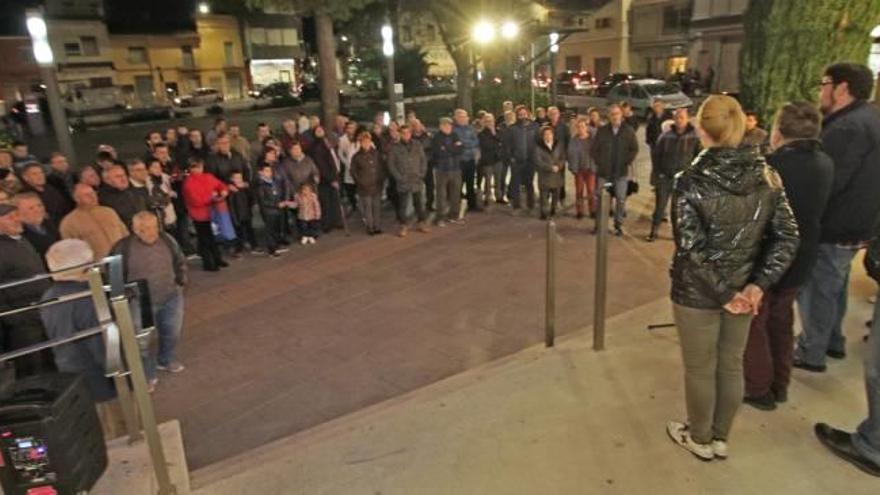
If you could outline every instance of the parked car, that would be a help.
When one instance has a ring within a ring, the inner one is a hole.
[[[302,101],[313,100],[317,101],[321,99],[321,92],[319,84],[316,82],[309,82],[301,85],[297,95]],[[357,96],[359,92],[358,88],[354,86],[346,84],[339,84],[338,89],[341,104],[351,98]]]
[[[651,111],[651,106],[654,101],[658,100],[662,101],[667,109],[672,110],[679,108],[688,108],[693,106],[693,102],[677,85],[658,79],[637,79],[619,83],[608,92],[607,99],[612,102],[618,102],[627,101],[632,105],[634,113],[639,116],[647,117]]]
[[[216,89],[204,87],[206,88],[197,88],[192,94],[178,96],[173,99],[174,104],[181,107],[188,107],[206,105],[222,102],[224,99],[222,92]]]
[[[678,85],[686,95],[690,96],[699,97],[706,93],[702,83],[690,74],[682,72],[678,72],[670,76],[666,79],[670,82]]]
[[[557,82],[557,89],[560,93],[569,92],[589,92],[597,89],[597,80],[589,71],[578,71],[568,70],[557,75],[556,84]]]
[[[621,82],[625,81],[629,81],[642,78],[640,76],[630,73],[612,73],[607,75],[598,86],[596,92],[597,96],[606,97],[611,89]]]
[[[250,93],[252,97],[259,98],[278,98],[293,97],[295,96],[291,84],[288,82],[275,82],[256,89]]]
[[[549,88],[550,84],[550,78],[545,74],[536,74],[532,81],[532,85],[537,88],[544,89]]]

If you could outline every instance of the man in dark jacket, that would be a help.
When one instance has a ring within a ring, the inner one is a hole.
[[[231,177],[234,172],[242,173],[246,181],[251,181],[251,172],[247,160],[238,152],[232,149],[230,136],[222,131],[216,138],[216,152],[211,154],[206,161],[206,172],[211,173],[225,183],[231,184]],[[235,191],[233,186],[230,190]]]
[[[47,181],[42,165],[36,162],[31,162],[24,165],[21,172],[21,177],[24,184],[21,192],[34,192],[40,197],[50,217],[56,224],[60,223],[64,216],[72,210],[74,205],[67,196]]]
[[[800,287],[809,276],[815,262],[819,241],[821,218],[831,190],[834,168],[831,158],[822,151],[820,142],[821,116],[815,106],[806,102],[785,104],[778,112],[769,143],[774,150],[767,158],[768,163],[776,169],[782,178],[786,194],[798,224],[800,237],[797,255],[783,278],[769,290],[765,291],[759,314],[752,320],[748,342],[744,356],[745,402],[762,410],[775,410],[776,402],[786,402],[791,369],[794,344],[793,331],[793,304]]]
[[[45,273],[43,262],[29,242],[22,237],[23,227],[20,221],[16,206],[8,204],[0,204],[0,273],[0,284],[28,278]],[[4,352],[22,348],[45,341],[44,329],[37,311],[30,311],[0,318],[0,346]],[[0,289],[0,312],[24,307],[40,300],[43,292],[49,286],[46,280]],[[13,362],[18,377],[28,376],[52,370],[53,365],[48,352],[31,354],[17,359]]]
[[[447,220],[453,223],[459,223],[461,203],[461,186],[462,176],[459,158],[462,151],[462,142],[453,130],[451,118],[440,118],[439,130],[432,139],[432,150],[431,154],[434,165],[437,203],[436,208],[436,224],[441,227],[445,226]]]
[[[511,170],[511,178],[508,196],[515,211],[521,207],[520,195],[522,186],[526,187],[526,202],[529,209],[534,208],[535,196],[534,182],[535,168],[533,160],[536,144],[538,126],[529,119],[529,113],[525,106],[519,105],[516,109],[517,122],[508,128],[503,137],[504,142],[503,151],[510,164]]]
[[[385,169],[380,152],[376,149],[369,132],[363,131],[357,136],[360,148],[351,161],[351,174],[357,188],[360,206],[366,229],[368,235],[374,235],[382,233],[381,226],[381,193],[385,178]],[[432,170],[427,173],[432,175]]]
[[[673,188],[675,175],[688,167],[696,156],[700,148],[699,139],[695,129],[689,122],[688,110],[683,108],[675,111],[675,125],[658,139],[651,148],[653,169],[651,174],[654,181],[656,201],[652,221],[651,231],[646,240],[652,243],[657,237],[657,231],[664,218]]]
[[[406,237],[410,222],[407,213],[411,203],[414,207],[418,221],[418,230],[424,234],[430,231],[426,223],[427,219],[424,203],[424,192],[423,179],[427,170],[427,161],[422,144],[412,139],[412,130],[409,126],[405,125],[400,127],[401,135],[401,141],[392,145],[388,157],[388,170],[395,179],[399,197],[399,202],[397,215],[400,226],[399,237]]]
[[[23,237],[28,240],[43,260],[45,265],[45,255],[51,245],[60,240],[60,234],[57,227],[48,216],[40,198],[34,193],[21,193],[15,196],[15,204],[18,209],[19,218],[23,226]]]
[[[470,123],[469,117],[467,111],[463,109],[456,109],[454,113],[454,131],[461,141],[461,153],[459,157],[467,203],[468,207],[468,211],[482,211],[482,207],[478,204],[477,197],[478,186],[477,181],[477,156],[479,152],[479,141],[476,130]]]
[[[671,117],[665,110],[665,106],[662,100],[656,100],[651,104],[652,111],[649,115],[646,122],[646,133],[645,131],[646,143],[651,151],[652,167],[650,182],[652,186],[656,183],[654,156],[654,147],[663,132],[662,127],[663,122]]]
[[[594,142],[591,148],[591,154],[597,166],[597,193],[601,194],[606,184],[612,184],[615,200],[615,210],[614,219],[615,235],[622,236],[629,179],[634,176],[632,168],[635,159],[638,153],[638,145],[635,130],[624,122],[621,106],[614,103],[608,107],[607,113],[609,121],[608,125],[599,128]]]
[[[262,162],[258,167],[255,190],[256,199],[265,227],[265,238],[266,248],[269,256],[276,258],[288,250],[282,246],[283,234],[282,222],[284,218],[283,213],[288,206],[290,195],[287,190],[287,181],[282,176],[275,176],[274,169],[270,163]]]
[[[825,150],[834,162],[834,179],[830,197],[822,219],[822,228],[816,263],[808,280],[799,294],[798,300],[803,330],[798,340],[794,366],[811,372],[824,372],[826,356],[839,359],[846,357],[845,339],[841,331],[841,324],[846,311],[847,292],[851,261],[859,249],[864,248],[871,236],[873,227],[880,211],[880,110],[867,102],[873,87],[873,76],[867,67],[859,64],[841,63],[827,67],[822,80],[820,94],[820,108],[824,115],[822,139]]]
[[[131,222],[134,215],[139,212],[148,210],[149,201],[145,188],[139,189],[132,188],[124,167],[120,165],[113,165],[103,172],[103,183],[98,192],[99,203],[114,210],[129,230],[131,230]]]
[[[842,63],[828,67],[821,83],[820,106],[824,114],[822,141],[835,166],[834,185],[823,218],[818,259],[810,280],[798,297],[802,320],[809,317],[809,325],[804,321],[804,330],[812,333],[799,341],[796,355],[805,365],[816,365],[811,359],[824,358],[825,351],[840,357],[844,342],[840,332],[841,321],[845,312],[850,263],[857,250],[878,234],[875,229],[880,200],[880,112],[867,102],[873,88],[873,76],[867,67],[858,64]],[[871,415],[853,434],[822,423],[816,424],[814,431],[819,440],[836,455],[859,467],[864,472],[880,477],[880,415],[875,414],[880,408],[880,336],[876,313],[867,351],[866,370],[866,385]],[[824,364],[813,369],[819,372],[825,368]]]

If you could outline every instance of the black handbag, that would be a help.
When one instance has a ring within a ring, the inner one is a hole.
[[[640,189],[639,183],[635,180],[629,180],[627,184],[627,197],[634,195],[638,193]],[[606,191],[613,197],[615,194],[614,185],[610,182],[606,187]]]

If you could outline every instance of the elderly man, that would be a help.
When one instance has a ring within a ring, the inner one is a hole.
[[[77,238],[85,241],[91,248],[98,260],[107,256],[115,243],[129,234],[128,229],[113,209],[99,205],[97,195],[92,187],[86,184],[80,183],[75,186],[74,197],[77,207],[63,219],[60,225],[60,232],[63,239]]]
[[[30,244],[22,237],[23,227],[19,218],[16,206],[9,204],[0,204],[0,272],[0,283],[9,282],[28,278],[44,273],[43,263],[39,255]],[[2,341],[1,348],[5,351],[17,349],[41,342],[45,340],[44,330],[38,314],[32,311],[0,318],[0,337]],[[43,292],[47,286],[44,280],[0,290],[0,312],[23,307],[40,300]],[[52,369],[51,359],[48,353],[35,353],[16,359],[14,363],[18,377],[35,374]]]
[[[14,199],[17,207],[20,220],[24,228],[22,236],[30,242],[42,259],[51,245],[60,240],[60,234],[56,225],[48,216],[43,204],[38,195],[29,192],[16,195]]]
[[[226,133],[221,133],[217,135],[215,145],[217,150],[209,156],[205,165],[205,171],[212,174],[226,184],[231,184],[231,177],[233,173],[241,173],[246,181],[250,182],[252,178],[251,169],[246,160],[240,153],[232,149],[231,136]],[[232,191],[236,190],[233,185]]]
[[[65,195],[54,186],[48,183],[42,165],[36,162],[31,162],[23,166],[21,176],[24,186],[21,192],[34,192],[40,197],[50,217],[56,222],[60,222],[65,215],[70,212],[73,206]]]
[[[156,215],[146,212],[140,212],[133,218],[133,234],[119,241],[113,249],[112,254],[122,254],[125,265],[126,281],[147,280],[153,312],[153,320],[158,331],[158,342],[157,369],[174,373],[182,372],[185,368],[175,357],[175,348],[181,332],[184,312],[183,286],[186,282],[186,260],[175,240],[161,230]]]
[[[102,175],[104,183],[99,190],[98,197],[101,205],[112,208],[127,227],[131,228],[131,219],[138,212],[147,210],[148,201],[146,191],[132,188],[124,167],[116,164],[106,169]]]

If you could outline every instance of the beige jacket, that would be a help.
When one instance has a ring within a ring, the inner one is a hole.
[[[60,225],[60,232],[63,239],[71,238],[80,239],[86,242],[92,248],[96,260],[100,260],[108,255],[116,242],[130,234],[128,230],[115,211],[108,207],[101,206],[85,207],[79,206],[70,213],[64,217]]]

